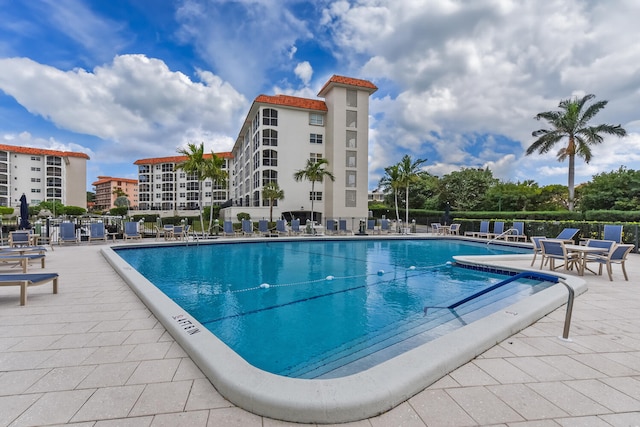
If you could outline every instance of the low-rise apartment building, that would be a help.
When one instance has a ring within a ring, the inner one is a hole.
[[[138,181],[134,179],[110,177],[108,176],[98,176],[98,180],[92,183],[95,193],[94,208],[100,210],[108,210],[115,207],[114,201],[120,196],[128,197],[127,198],[130,209],[137,209],[138,205]]]
[[[87,207],[86,176],[86,163],[89,158],[88,154],[0,144],[0,205],[18,208],[20,204],[19,200],[22,194],[26,195],[27,200],[30,205],[36,205],[43,201],[57,201],[67,206]]]

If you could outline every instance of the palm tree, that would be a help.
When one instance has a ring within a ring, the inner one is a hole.
[[[268,199],[270,208],[270,222],[273,222],[272,215],[273,217],[273,200],[280,200],[284,199],[284,190],[281,189],[276,181],[269,181],[263,188],[263,199]]]
[[[582,157],[588,164],[592,157],[591,146],[601,143],[603,139],[602,134],[607,134],[619,136],[625,136],[627,131],[619,125],[614,126],[606,124],[588,127],[587,123],[602,109],[608,104],[606,100],[593,103],[583,112],[586,103],[596,96],[589,94],[580,99],[576,97],[563,100],[559,103],[560,111],[551,111],[540,113],[535,116],[536,120],[545,119],[549,124],[551,129],[540,129],[532,132],[532,136],[539,138],[527,148],[526,155],[530,155],[536,151],[541,154],[546,153],[552,149],[555,144],[567,137],[569,142],[557,152],[558,161],[563,161],[567,158],[569,159],[568,182],[569,198],[568,207],[571,212],[574,208],[574,196],[575,156]]]
[[[325,177],[331,179],[331,181],[335,181],[335,177],[330,171],[326,170],[326,166],[328,166],[328,160],[323,158],[319,159],[308,159],[305,168],[294,173],[294,179],[297,181],[307,180],[311,182],[312,186],[311,196],[311,220],[314,221],[314,201],[316,197],[315,190],[315,182],[322,182]]]
[[[428,160],[426,159],[418,159],[413,163],[409,155],[404,155],[400,162],[398,164],[399,182],[405,189],[405,214],[406,216],[405,223],[408,228],[409,220],[409,188],[412,183],[418,180],[420,171],[419,167]]]
[[[178,153],[188,158],[175,166],[175,170],[182,170],[188,174],[192,174],[195,175],[198,181],[198,201],[199,215],[201,226],[204,227],[202,211],[202,186],[201,184],[204,179],[205,168],[204,149],[204,144],[197,145],[192,143],[189,143],[186,149],[182,148],[178,150]]]
[[[385,192],[392,191],[394,196],[395,207],[396,215],[396,219],[399,223],[400,219],[399,214],[398,197],[398,193],[402,185],[400,181],[400,176],[399,165],[397,164],[385,168],[386,175],[380,179],[379,184],[383,189],[384,187]]]
[[[213,215],[214,207],[213,203],[215,190],[218,185],[221,186],[226,187],[226,180],[229,174],[223,168],[225,160],[212,152],[209,158],[204,159],[203,174],[203,179],[211,179],[212,183],[210,214],[207,232],[210,233],[213,220]]]

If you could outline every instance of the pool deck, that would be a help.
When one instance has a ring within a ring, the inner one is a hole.
[[[85,426],[286,426],[303,425],[260,417],[236,407],[221,396],[188,356],[124,281],[110,266],[100,252],[105,243],[57,246],[47,254],[46,269],[34,264],[29,267],[29,273],[56,272],[60,274],[59,294],[53,295],[49,284],[29,289],[27,306],[19,307],[19,288],[0,287],[0,425],[15,426],[72,425]],[[557,338],[562,334],[565,311],[564,306],[519,333],[501,342],[390,411],[370,419],[340,425],[349,426],[463,426],[486,425],[533,426],[640,426],[640,255],[632,254],[626,264],[630,279],[626,283],[618,266],[614,266],[614,281],[610,282],[607,276],[584,275],[590,290],[576,298],[569,343]],[[504,261],[502,265],[528,269],[531,256],[524,259]]]

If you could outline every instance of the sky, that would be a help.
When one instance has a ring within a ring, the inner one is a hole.
[[[465,167],[487,167],[501,180],[515,182],[533,180],[542,185],[567,184],[567,162],[557,162],[555,149],[544,155],[525,156],[526,149],[534,140],[532,132],[548,125],[533,118],[540,112],[557,110],[560,100],[592,94],[610,103],[589,123],[622,125],[628,132],[627,137],[605,137],[602,144],[594,148],[592,162],[576,161],[576,184],[588,181],[595,175],[621,167],[640,170],[640,25],[640,2],[633,0],[518,0],[361,0],[355,1],[245,0],[0,0],[0,143],[86,153],[92,159],[87,164],[87,191],[99,175],[137,179],[136,159],[172,156],[189,143],[204,143],[206,152],[230,151],[253,100],[259,95],[285,94],[313,98],[333,74],[370,80],[380,89],[370,97],[369,152],[369,188],[374,190],[386,167],[398,162],[407,153],[414,159],[426,159],[424,170],[439,177]]]

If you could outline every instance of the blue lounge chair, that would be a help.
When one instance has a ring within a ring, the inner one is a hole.
[[[268,226],[268,221],[264,219],[262,219],[258,221],[258,231],[261,235],[265,236],[269,236],[271,235],[271,231]]]
[[[20,286],[20,305],[22,306],[26,305],[27,299],[27,288],[30,286],[36,286],[47,283],[51,281],[53,285],[53,293],[58,294],[58,273],[43,273],[41,274],[0,274],[0,286]]]
[[[558,235],[555,239],[556,240],[561,240],[565,242],[566,243],[575,243],[575,237],[578,233],[580,231],[579,229],[571,228],[564,228]]]
[[[74,223],[66,222],[62,222],[59,226],[59,235],[58,242],[59,244],[66,243],[79,243],[79,239],[76,232],[76,228]]]
[[[514,222],[511,228],[509,229],[510,233],[506,236],[507,240],[511,240],[527,242],[527,237],[524,232],[524,222]]]
[[[278,235],[283,234],[289,234],[289,232],[286,228],[286,222],[283,220],[277,220],[276,223],[276,233],[278,233]]]
[[[326,223],[326,228],[327,234],[333,234],[337,233],[337,224],[335,220],[329,219]]]
[[[345,219],[339,219],[338,230],[339,234],[353,234],[352,230],[348,230],[347,227],[347,220]]]
[[[378,233],[381,231],[378,229],[376,229],[376,220],[374,219],[368,219],[367,222],[367,231],[373,233],[373,234]]]
[[[473,231],[469,231],[465,232],[465,236],[477,237],[481,237],[485,238],[489,236],[489,221],[481,221],[479,231],[475,232]]]
[[[89,243],[90,242],[94,240],[103,240],[105,243],[107,240],[107,235],[105,231],[105,228],[103,223],[91,223],[90,226],[90,234],[88,238]]]
[[[244,236],[249,236],[249,237],[254,235],[254,231],[253,224],[250,220],[243,219],[242,222],[242,232]]]
[[[124,231],[123,236],[125,240],[125,241],[129,239],[141,239],[142,237],[138,230],[138,223],[136,222],[125,222],[124,227]]]
[[[232,221],[226,219],[223,223],[223,236],[236,236],[238,233],[234,230]]]
[[[498,239],[505,239],[504,230],[504,222],[502,221],[496,221],[494,224],[493,232],[489,233],[488,233],[487,237],[489,238]]]
[[[300,227],[300,220],[298,219],[293,219],[291,222],[291,233],[295,235],[301,234],[302,231]]]
[[[23,247],[31,245],[31,233],[26,230],[21,230],[17,231],[11,231],[9,234],[9,246],[13,248],[16,247]]]
[[[382,219],[381,222],[381,232],[389,233],[391,228],[390,224],[390,220],[386,219]]]
[[[31,261],[40,260],[42,268],[45,268],[45,254],[35,253],[16,254],[13,253],[9,254],[0,254],[0,263],[5,264],[14,265],[18,265],[22,267],[22,272],[27,274],[28,263]]]
[[[604,231],[603,240],[610,240],[616,243],[622,243],[622,239],[623,225],[604,225]]]

